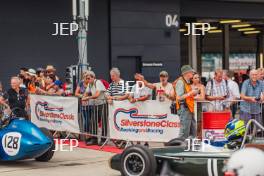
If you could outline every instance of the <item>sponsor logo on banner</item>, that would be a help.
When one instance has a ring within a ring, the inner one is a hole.
[[[79,126],[78,115],[78,99],[75,97],[67,97],[55,96],[33,95],[31,93],[30,97],[31,119],[31,121],[39,127],[43,127],[49,129],[49,130],[60,131],[65,131],[69,132],[78,133],[80,132]]]
[[[131,103],[128,101],[114,101],[112,105],[109,106],[109,124],[110,138],[115,139],[125,140],[132,141],[144,141],[163,142],[167,142],[175,138],[179,137],[180,127],[180,120],[179,116],[170,113],[170,103],[161,103],[158,101],[152,100],[148,100],[144,102]]]
[[[143,133],[156,133],[163,134],[164,130],[164,128],[177,128],[181,127],[179,122],[175,122],[168,120],[168,115],[166,114],[151,115],[147,114],[140,114],[138,113],[138,109],[134,108],[132,108],[127,110],[122,108],[117,108],[114,114],[114,119],[115,129],[122,132]]]
[[[49,123],[62,124],[62,120],[74,120],[74,115],[72,114],[68,114],[63,112],[63,107],[57,107],[53,106],[53,107],[49,105],[49,103],[45,101],[38,101],[35,105],[35,114],[38,120],[47,122]]]
[[[203,137],[206,139],[212,140],[219,141],[225,140],[224,134],[224,130],[220,129],[215,130],[209,129],[203,129]]]

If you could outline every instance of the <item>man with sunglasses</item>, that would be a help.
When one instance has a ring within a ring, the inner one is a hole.
[[[87,122],[89,126],[89,133],[96,136],[89,138],[91,139],[85,143],[88,145],[94,145],[98,144],[98,138],[96,137],[98,134],[98,125],[101,121],[103,126],[102,131],[102,136],[105,137],[107,136],[107,120],[106,103],[104,94],[106,90],[101,80],[96,79],[95,74],[93,71],[89,71],[88,70],[86,79],[88,80],[88,84],[84,95],[82,99],[84,101],[88,101],[89,111],[88,120]],[[102,137],[101,142],[102,145],[104,143],[106,139]]]

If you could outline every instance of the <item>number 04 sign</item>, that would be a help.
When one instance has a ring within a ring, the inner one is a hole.
[[[7,133],[3,136],[2,141],[2,145],[4,150],[6,154],[10,156],[14,156],[17,155],[20,149],[21,137],[22,135],[20,133],[14,132],[9,132],[11,133]]]
[[[167,14],[165,18],[165,22],[167,27],[178,27],[179,25],[179,23],[177,19],[178,17],[178,15],[174,14],[175,15],[169,14]]]

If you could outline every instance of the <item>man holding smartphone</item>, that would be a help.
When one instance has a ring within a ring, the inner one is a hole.
[[[212,102],[213,103],[207,106],[207,110],[211,111],[215,110],[216,111],[222,111],[228,109],[229,109],[227,101],[226,104],[224,101],[228,98],[229,94],[229,91],[227,81],[226,82],[223,78],[223,70],[219,69],[216,69],[215,72],[214,79],[213,79],[207,83],[206,88],[206,99]]]
[[[262,103],[264,99],[263,95],[264,89],[264,82],[259,80],[258,79],[258,71],[254,69],[250,71],[250,78],[244,81],[241,91],[241,99],[245,101],[241,102],[240,113],[240,119],[244,120],[246,124],[250,119],[254,119],[257,120],[259,123],[264,124],[262,123],[261,110],[261,103]]]

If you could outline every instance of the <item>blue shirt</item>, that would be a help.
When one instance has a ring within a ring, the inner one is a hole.
[[[246,96],[259,98],[261,97],[261,93],[264,92],[264,85],[263,81],[259,81],[259,79],[254,87],[249,79],[247,79],[247,81],[246,79],[242,85],[241,94],[244,94]],[[241,101],[241,111],[246,112],[252,114],[257,114],[261,113],[261,108],[260,103],[255,103],[243,101],[242,103]]]

